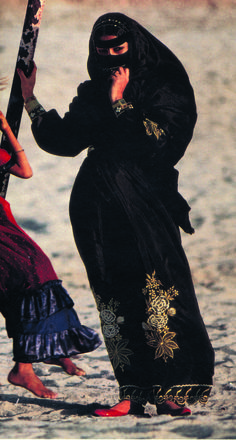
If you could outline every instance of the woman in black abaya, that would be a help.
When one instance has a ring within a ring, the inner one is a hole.
[[[142,414],[147,401],[156,405],[158,414],[185,415],[192,413],[185,405],[197,402],[206,403],[212,386],[214,355],[198,306],[187,260],[181,244],[179,227],[191,235],[194,231],[189,220],[189,206],[178,192],[178,172],[174,167],[183,155],[191,139],[196,120],[196,109],[193,91],[186,72],[181,63],[169,49],[135,21],[120,13],[108,13],[98,19],[93,28],[89,45],[88,71],[91,79],[81,84],[68,112],[61,118],[55,110],[45,111],[33,94],[36,66],[29,80],[20,72],[22,91],[27,110],[32,120],[32,128],[36,141],[41,148],[50,153],[63,156],[74,156],[89,146],[88,155],[81,167],[73,187],[70,204],[70,213],[76,244],[84,263],[100,314],[101,326],[108,353],[120,388],[120,402],[110,409],[96,409],[95,414],[101,416],[119,416],[129,414]]]

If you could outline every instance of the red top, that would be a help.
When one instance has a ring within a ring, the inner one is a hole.
[[[48,281],[58,279],[49,259],[42,250],[20,227],[17,223],[12,213],[8,202],[4,198],[0,197],[0,272],[1,276],[0,281],[0,293],[6,293],[10,290],[28,289],[37,288]],[[6,150],[0,148],[0,166],[6,164],[12,158]]]
[[[10,154],[5,150],[0,148],[0,166],[6,164],[11,158]]]

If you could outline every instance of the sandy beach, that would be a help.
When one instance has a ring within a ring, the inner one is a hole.
[[[108,11],[119,11],[131,16],[145,26],[170,48],[180,58],[189,74],[195,92],[198,111],[198,120],[193,139],[184,157],[177,166],[180,173],[179,189],[191,206],[191,220],[196,232],[192,237],[182,233],[183,243],[191,268],[201,312],[215,350],[215,368],[214,387],[207,407],[194,406],[192,415],[187,419],[156,415],[155,407],[150,405],[145,408],[150,417],[97,418],[91,415],[96,403],[114,405],[118,397],[118,389],[104,344],[95,351],[74,361],[88,373],[85,377],[69,377],[58,367],[35,363],[35,371],[45,384],[59,394],[56,400],[39,399],[24,389],[10,385],[7,381],[7,375],[12,365],[12,342],[7,337],[4,320],[0,316],[0,439],[236,439],[236,302],[235,291],[236,273],[235,246],[236,180],[236,107],[235,103],[236,93],[236,2],[230,1],[164,1],[98,1],[90,2],[46,0],[35,56],[38,68],[35,94],[46,109],[55,108],[63,115],[76,92],[77,85],[88,78],[86,67],[89,35],[94,22],[98,16]],[[47,154],[38,148],[31,133],[29,117],[24,111],[19,136],[20,142],[28,154],[34,173],[32,179],[24,181],[14,177],[10,178],[7,199],[18,222],[49,256],[75,303],[75,308],[83,324],[94,328],[101,334],[97,310],[88,283],[85,270],[75,247],[68,212],[68,205],[72,185],[86,152],[74,158],[61,158]],[[0,76],[9,76],[9,87],[0,94],[0,110],[6,112],[24,18],[26,2],[9,0],[0,4]]]

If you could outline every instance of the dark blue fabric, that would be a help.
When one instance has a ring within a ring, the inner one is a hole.
[[[23,295],[16,296],[16,300],[14,305],[8,313],[6,317],[6,322],[8,335],[13,338],[13,345],[14,361],[23,362],[36,362],[54,358],[69,357],[73,355],[89,352],[94,350],[102,343],[97,333],[92,329],[82,325],[73,307],[73,302],[69,295],[62,285],[60,280],[55,280],[46,283],[40,289],[28,292],[26,290]]]
[[[21,320],[33,321],[42,319],[53,314],[63,308],[67,307],[71,307],[75,304],[70,297],[66,290],[62,285],[62,281],[58,280],[46,282],[39,290],[27,293],[26,294],[23,299],[19,299],[21,304],[20,309],[20,314]]]
[[[37,322],[21,322],[18,328],[17,333],[13,338],[13,346],[14,360],[19,362],[34,362],[54,358],[69,357],[73,355],[89,352],[95,350],[101,343],[98,334],[92,329],[82,325],[81,324],[74,309],[70,308],[58,312],[44,320]]]
[[[77,315],[73,308],[68,309],[66,308],[60,311],[59,311],[54,314],[47,317],[46,318],[36,322],[30,321],[21,321],[17,328],[17,333],[26,334],[40,334],[44,335],[46,334],[50,334],[63,331],[67,329],[81,327],[81,324]]]
[[[46,319],[52,315],[66,308],[73,308],[74,303],[66,290],[62,285],[62,280],[53,280],[48,282],[47,282],[38,289],[25,289],[15,293],[14,298],[14,305],[10,304],[6,316],[6,326],[9,337],[11,337],[19,331],[22,322],[27,323],[30,328],[30,323],[32,323],[32,332],[36,334],[35,328],[38,322],[43,321],[46,323]]]

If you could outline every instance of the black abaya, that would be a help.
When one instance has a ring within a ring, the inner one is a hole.
[[[107,14],[96,21],[91,37],[88,69],[91,80],[81,84],[68,112],[62,119],[55,110],[43,113],[34,120],[32,127],[35,138],[40,147],[51,153],[64,156],[74,156],[89,146],[88,155],[80,169],[73,188],[70,204],[70,216],[76,243],[86,268],[89,280],[100,313],[101,325],[109,356],[120,387],[120,397],[144,404],[148,401],[157,404],[169,399],[181,404],[199,401],[205,403],[211,390],[214,360],[213,350],[200,314],[187,260],[181,244],[179,226],[189,233],[194,233],[188,217],[190,208],[177,190],[178,173],[173,167],[183,155],[192,135],[196,119],[196,109],[193,91],[186,73],[178,59],[160,42],[137,23],[122,14]],[[119,116],[115,115],[108,97],[107,72],[96,52],[95,43],[97,33],[104,27],[117,35],[126,34],[129,45],[129,58],[126,65],[130,70],[130,81],[124,93],[125,100],[133,105],[126,108]]]

